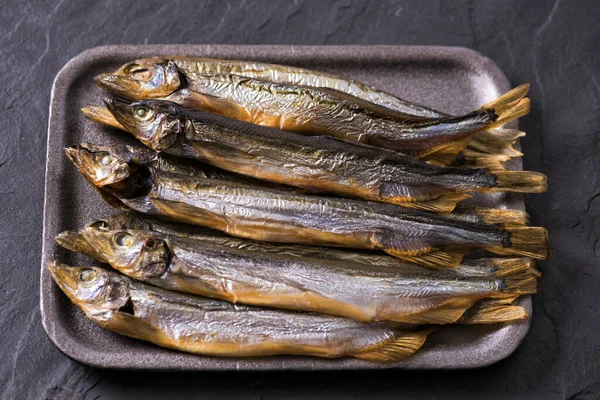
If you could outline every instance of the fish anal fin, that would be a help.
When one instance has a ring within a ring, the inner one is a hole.
[[[409,208],[437,212],[450,212],[455,208],[457,203],[472,197],[467,193],[462,193],[450,191],[444,188],[435,186],[423,186],[423,187],[403,185],[392,182],[383,182],[379,188],[379,195],[382,201],[403,206]]]
[[[354,357],[365,360],[380,362],[388,362],[399,361],[412,355],[422,347],[429,333],[430,333],[437,328],[431,328],[413,332],[402,332],[390,341],[376,348],[366,350],[362,352],[353,355]]]
[[[485,305],[481,306],[475,305],[475,306],[466,311],[464,314],[456,323],[461,324],[487,324],[512,322],[529,318],[529,315],[526,309],[520,306],[508,305]]]
[[[445,143],[445,144],[438,146],[427,152],[417,155],[417,158],[421,159],[435,165],[444,166],[450,165],[455,161],[457,156],[470,142],[473,136],[471,135],[467,137],[457,141]]]
[[[394,249],[386,249],[385,252],[402,260],[434,269],[449,268],[454,268],[460,263],[464,255],[464,252],[436,250],[428,253],[418,254],[412,254]]]

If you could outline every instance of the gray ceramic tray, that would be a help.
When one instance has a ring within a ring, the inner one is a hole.
[[[376,364],[349,358],[333,360],[289,356],[243,359],[210,358],[175,352],[108,332],[88,321],[77,307],[73,306],[53,282],[43,266],[50,260],[82,265],[93,263],[90,259],[63,250],[55,244],[54,237],[63,230],[79,228],[90,221],[108,215],[113,212],[75,170],[64,156],[62,150],[65,146],[86,141],[101,143],[127,138],[118,132],[92,123],[83,118],[79,110],[84,105],[101,103],[104,94],[93,83],[92,78],[98,73],[112,69],[132,59],[154,55],[178,54],[218,58],[245,59],[295,65],[334,73],[357,79],[401,96],[406,99],[452,113],[468,112],[510,88],[507,78],[493,62],[473,51],[461,48],[387,46],[337,46],[325,47],[279,46],[149,45],[145,46],[114,46],[94,48],[75,57],[59,72],[52,89],[48,138],[41,283],[41,311],[44,328],[57,347],[70,357],[83,363],[106,368],[177,370],[326,370],[387,368],[436,369],[481,367],[504,358],[514,351],[527,332],[530,321],[504,326],[448,326],[431,335],[424,347],[411,359],[393,364]],[[498,195],[492,198],[477,199],[490,205],[523,209],[523,197],[519,195]],[[520,303],[531,311],[531,298],[524,298]],[[521,168],[520,162],[516,160],[512,168]]]

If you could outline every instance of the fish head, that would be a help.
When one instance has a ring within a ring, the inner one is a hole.
[[[95,186],[101,187],[121,182],[128,178],[131,174],[131,154],[126,151],[125,146],[102,146],[84,143],[80,145],[66,148],[64,150],[67,156],[81,174]]]
[[[161,276],[169,267],[171,260],[171,253],[165,240],[158,234],[146,231],[122,229],[116,230],[109,230],[108,226],[102,223],[106,221],[99,221],[84,228],[79,234],[85,239],[86,245],[85,250],[93,257],[110,265],[124,274],[138,280],[144,280]],[[77,246],[77,243],[68,243],[73,246]]]
[[[123,128],[147,146],[156,151],[162,151],[167,149],[174,144],[177,139],[182,133],[191,128],[191,124],[183,115],[179,113],[176,106],[172,103],[164,101],[139,101],[133,102],[121,99],[105,99],[105,103],[108,109]]]
[[[51,262],[46,266],[53,279],[63,292],[90,317],[97,320],[109,319],[113,313],[126,306],[129,300],[129,285],[127,277],[96,267],[73,267],[57,262]]]
[[[145,99],[155,99],[167,96],[185,86],[185,79],[179,70],[174,60],[163,59],[155,57],[151,58],[138,60],[124,65],[112,73],[107,73],[99,75],[95,78],[95,82],[102,88],[118,96],[132,100]]]

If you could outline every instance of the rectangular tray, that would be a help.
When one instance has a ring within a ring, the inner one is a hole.
[[[507,78],[492,61],[469,49],[448,47],[377,46],[248,46],[226,45],[146,45],[99,47],[86,51],[69,61],[57,75],[52,89],[48,135],[41,282],[41,310],[43,325],[50,338],[63,353],[79,362],[105,368],[169,370],[326,370],[395,368],[418,369],[440,369],[481,367],[503,359],[515,350],[529,329],[530,320],[504,326],[447,326],[430,335],[425,345],[415,356],[405,361],[389,364],[372,363],[351,358],[333,360],[293,356],[253,358],[219,358],[198,356],[169,350],[112,333],[97,326],[88,320],[79,308],[73,305],[53,282],[44,265],[49,261],[57,260],[74,265],[97,264],[88,258],[62,249],[54,242],[54,237],[63,230],[78,230],[90,221],[115,213],[79,174],[63,154],[62,147],[83,142],[104,143],[116,140],[133,140],[126,135],[87,121],[80,112],[81,107],[91,104],[101,104],[104,94],[91,80],[96,74],[114,69],[129,60],[156,55],[177,54],[215,58],[244,59],[294,65],[334,73],[362,81],[412,101],[454,114],[468,112],[511,88]],[[475,199],[478,203],[503,208],[524,209],[523,195],[515,194],[498,194]],[[520,302],[531,314],[531,298],[526,296]],[[512,169],[522,169],[520,160],[513,160]]]

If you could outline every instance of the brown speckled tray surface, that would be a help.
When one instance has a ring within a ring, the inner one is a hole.
[[[115,213],[80,176],[63,154],[62,147],[86,141],[103,143],[119,140],[133,140],[115,130],[91,123],[78,111],[83,105],[100,104],[105,93],[93,84],[92,77],[136,58],[172,54],[218,58],[255,60],[292,65],[334,73],[365,82],[412,101],[454,114],[470,111],[511,88],[510,84],[501,70],[490,60],[471,50],[449,47],[372,46],[254,46],[220,45],[147,45],[143,46],[110,46],[91,49],[72,59],[57,75],[52,90],[49,121],[41,280],[41,311],[44,328],[57,347],[72,359],[97,367],[131,369],[176,370],[331,370],[393,368],[422,369],[472,368],[488,365],[506,357],[514,351],[529,330],[529,320],[505,326],[447,326],[432,334],[419,352],[408,360],[390,364],[373,363],[351,358],[333,360],[292,356],[252,358],[219,358],[199,356],[172,351],[106,331],[87,320],[81,310],[72,304],[53,282],[44,267],[47,262],[54,259],[74,265],[98,264],[89,258],[63,250],[54,242],[54,237],[63,230],[80,228],[88,222]],[[516,194],[498,194],[474,199],[480,204],[505,208],[524,209],[523,196]],[[525,296],[520,302],[531,314],[531,299]],[[513,160],[510,168],[521,169],[520,160]]]

